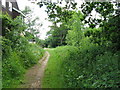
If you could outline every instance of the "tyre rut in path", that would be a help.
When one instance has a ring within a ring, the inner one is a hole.
[[[50,56],[50,55],[46,50],[45,54],[41,60],[39,60],[38,64],[37,64],[28,70],[25,75],[25,81],[26,81],[24,85],[20,86],[23,88],[41,88],[42,79],[44,74],[45,68],[47,64],[48,60]]]

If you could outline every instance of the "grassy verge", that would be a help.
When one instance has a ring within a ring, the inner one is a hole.
[[[50,59],[49,60],[45,71],[45,75],[42,83],[42,87],[45,88],[64,88],[65,87],[64,83],[65,84],[64,80],[64,76],[62,75],[64,75],[63,70],[64,72],[63,63],[64,62],[66,57],[68,57],[69,53],[68,55],[69,51],[69,48],[71,48],[71,50],[75,48],[71,47],[57,47],[59,48],[52,49],[48,49],[48,50],[50,54]]]
[[[50,55],[51,55],[47,65],[47,67],[45,71],[45,73],[44,80],[42,85],[44,85],[41,87],[46,88],[56,88],[54,87],[59,88],[63,86],[62,83],[63,82],[62,77],[63,79],[61,72],[61,68],[62,70],[61,65],[62,63],[61,58],[60,58],[58,53],[55,54],[54,50],[49,50]]]
[[[48,50],[50,54],[51,55],[47,65],[47,67],[45,71],[45,75],[42,83],[42,87],[45,88],[99,88],[118,87],[120,82],[118,81],[120,72],[118,68],[118,61],[120,57],[119,54],[120,54],[119,50],[118,52],[112,52],[101,47],[97,46],[92,46],[84,48],[79,49],[75,47],[69,46],[65,46],[63,47],[58,47],[54,49],[50,50]]]

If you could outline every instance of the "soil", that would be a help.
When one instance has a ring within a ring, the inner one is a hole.
[[[25,83],[24,83],[20,86],[23,88],[42,88],[41,85],[44,74],[45,68],[47,64],[48,60],[50,56],[49,52],[46,51],[45,54],[41,60],[39,60],[38,64],[35,65],[27,71],[24,77],[25,77]]]

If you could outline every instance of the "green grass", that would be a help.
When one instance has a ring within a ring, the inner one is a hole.
[[[69,53],[69,48],[73,49],[72,48],[74,47],[57,47],[59,48],[52,49],[48,49],[49,53],[50,53],[50,57],[48,62],[47,65],[45,72],[45,74],[42,84],[42,88],[65,88],[64,85],[65,87],[64,83],[65,85],[64,78],[63,74],[64,76],[63,72],[64,68],[63,67],[63,63],[65,59],[69,54],[67,54],[67,50]]]
[[[120,52],[114,52],[114,53],[101,47],[97,46],[92,46],[86,47],[79,49],[75,47],[69,46],[61,46],[63,47],[58,47],[54,49],[50,50],[50,49],[48,50],[50,54],[51,55],[49,60],[45,71],[45,75],[43,79],[42,86],[44,88],[103,88],[114,87],[118,87],[120,82],[118,81],[119,79],[120,72],[118,68],[118,63]]]
[[[50,55],[51,55],[47,65],[47,67],[45,71],[45,73],[44,80],[42,85],[44,85],[41,87],[46,88],[59,88],[63,86],[62,83],[63,82],[62,77],[63,79],[61,72],[62,68],[61,65],[62,63],[61,58],[58,53],[55,54],[54,50],[49,50]]]
[[[3,84],[3,88],[17,88],[19,85],[20,84],[24,81],[24,78],[23,77],[27,69],[31,67],[39,61],[37,60],[40,60],[44,54],[44,50],[42,48],[35,44],[29,44],[25,46],[23,50],[22,48],[21,51],[17,50],[18,49],[11,51],[9,55],[8,54],[6,58],[5,55],[2,62],[3,71],[2,69],[2,73],[3,81],[2,79]]]

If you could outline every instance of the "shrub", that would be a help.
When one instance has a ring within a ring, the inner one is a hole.
[[[120,55],[119,57],[120,51],[118,51],[114,53],[113,52],[98,45],[90,43],[92,44],[87,47],[88,46],[83,46],[80,48],[75,47],[71,46],[66,46],[58,47],[50,51],[51,56],[49,61],[47,67],[45,74],[45,77],[43,81],[43,87],[46,88],[57,88],[57,86],[60,88],[99,88],[118,88],[119,86],[119,78],[120,72],[118,68],[118,61],[120,57]]]
[[[16,49],[11,49],[10,53],[8,53],[10,54],[6,53],[2,56],[4,56],[2,61],[3,73],[2,71],[3,79],[3,87],[15,87],[11,85],[16,85],[16,84],[17,82],[20,83],[17,81],[20,81],[26,69],[32,66],[37,63],[37,62],[43,55],[44,51],[39,46],[35,45],[34,45],[29,44],[25,46],[23,50],[19,51]],[[3,48],[4,49],[5,49],[4,45]],[[6,48],[7,50],[9,49],[7,48]],[[15,82],[16,82],[15,84],[14,82]],[[8,57],[5,57],[6,56]]]
[[[0,13],[0,18],[2,18],[2,22],[3,28],[2,26],[3,34],[1,38],[0,36],[0,43],[2,43],[2,64],[3,70],[2,68],[3,82],[3,88],[13,87],[17,87],[17,86],[21,81],[22,77],[25,72],[26,69],[32,66],[37,63],[38,60],[43,56],[44,50],[39,46],[35,44],[29,44],[28,40],[25,36],[21,36],[21,32],[22,33],[25,31],[26,27],[19,18],[19,17],[13,20],[7,15],[1,15]]]
[[[74,52],[74,57],[71,58],[71,54],[70,56],[68,55],[66,59],[65,57],[63,64],[64,72],[65,85],[67,85],[64,87],[73,88],[71,87],[78,88],[76,87],[80,88],[84,87],[89,88],[103,88],[114,87],[118,87],[120,82],[118,81],[120,72],[118,69],[118,65],[119,55],[120,52],[113,53],[110,51],[100,49],[103,47],[93,46],[95,47],[89,47],[89,49],[83,50],[81,49],[78,54],[78,51]],[[69,59],[68,57],[69,56]]]

